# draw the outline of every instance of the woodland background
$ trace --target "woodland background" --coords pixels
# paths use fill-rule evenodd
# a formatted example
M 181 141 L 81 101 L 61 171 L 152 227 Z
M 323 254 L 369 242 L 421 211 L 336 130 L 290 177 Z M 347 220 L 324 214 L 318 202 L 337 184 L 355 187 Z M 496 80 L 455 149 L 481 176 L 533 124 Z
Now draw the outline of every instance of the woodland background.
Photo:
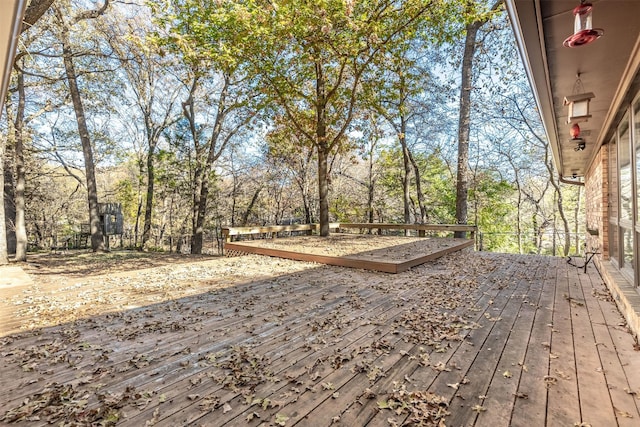
M 325 222 L 476 223 L 482 235 L 482 250 L 563 255 L 580 252 L 582 225 L 582 187 L 560 184 L 503 3 L 478 0 L 355 1 L 351 0 L 285 1 L 195 1 L 33 0 L 29 8 L 39 6 L 42 16 L 24 24 L 0 129 L 4 160 L 4 187 L 7 248 L 0 247 L 0 261 L 10 256 L 25 261 L 28 251 L 76 244 L 83 222 L 90 231 L 90 248 L 105 249 L 98 217 L 98 203 L 120 203 L 123 211 L 124 235 L 111 238 L 110 247 L 200 253 L 214 250 L 222 226 Z

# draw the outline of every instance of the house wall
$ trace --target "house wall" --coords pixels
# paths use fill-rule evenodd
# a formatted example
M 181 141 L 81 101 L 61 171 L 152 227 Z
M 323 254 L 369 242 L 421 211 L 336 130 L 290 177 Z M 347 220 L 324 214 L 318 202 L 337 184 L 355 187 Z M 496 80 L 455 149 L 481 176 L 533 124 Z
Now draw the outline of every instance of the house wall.
M 609 193 L 608 188 L 609 170 L 609 145 L 603 145 L 598 153 L 585 176 L 585 209 L 587 230 L 598 231 L 597 236 L 587 232 L 587 250 L 601 253 L 595 257 L 594 262 L 618 307 L 625 318 L 631 331 L 636 337 L 640 337 L 640 295 L 629 281 L 621 275 L 618 269 L 610 262 L 609 243 Z
M 585 207 L 587 235 L 586 236 L 587 252 L 599 252 L 604 260 L 609 260 L 608 217 L 608 191 L 607 187 L 608 167 L 608 148 L 606 145 L 601 147 L 585 177 Z

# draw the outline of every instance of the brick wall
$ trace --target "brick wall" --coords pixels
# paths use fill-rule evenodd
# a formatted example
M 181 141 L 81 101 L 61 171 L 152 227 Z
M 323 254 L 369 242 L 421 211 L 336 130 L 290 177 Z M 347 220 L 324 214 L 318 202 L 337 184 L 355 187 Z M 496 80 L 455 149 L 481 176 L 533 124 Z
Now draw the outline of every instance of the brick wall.
M 585 207 L 586 225 L 588 230 L 598 231 L 597 237 L 587 232 L 587 250 L 601 252 L 604 259 L 609 259 L 608 216 L 608 144 L 601 147 L 592 164 L 585 176 Z

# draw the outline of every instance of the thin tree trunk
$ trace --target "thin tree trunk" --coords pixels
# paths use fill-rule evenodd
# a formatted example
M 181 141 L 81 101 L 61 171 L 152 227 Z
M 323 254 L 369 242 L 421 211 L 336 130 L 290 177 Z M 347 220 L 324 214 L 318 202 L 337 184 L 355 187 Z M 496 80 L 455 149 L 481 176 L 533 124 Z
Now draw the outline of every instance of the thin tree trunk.
M 550 182 L 554 189 L 557 196 L 556 203 L 557 209 L 563 224 L 564 238 L 564 245 L 563 256 L 567 257 L 569 254 L 571 242 L 570 233 L 570 229 L 567 217 L 564 210 L 563 203 L 562 189 L 561 188 L 559 182 L 555 177 L 555 173 L 552 160 L 549 154 L 549 146 L 547 142 L 545 145 L 545 164 L 549 174 Z M 554 228 L 554 236 L 555 234 L 555 226 Z
M 402 180 L 403 188 L 403 219 L 405 224 L 411 224 L 410 206 L 411 204 L 410 193 L 410 181 L 411 167 L 408 150 L 405 137 L 406 133 L 406 122 L 404 116 L 400 116 L 400 131 L 399 140 L 402 149 L 403 165 L 403 172 L 404 172 Z M 407 234 L 409 230 L 405 230 L 405 234 Z
M 90 138 L 81 97 L 77 81 L 77 76 L 73 60 L 73 53 L 69 39 L 68 29 L 60 10 L 56 8 L 55 11 L 56 16 L 61 26 L 61 40 L 63 47 L 63 58 L 66 75 L 77 121 L 78 130 L 81 142 L 84 159 L 88 198 L 90 228 L 91 236 L 91 247 L 94 252 L 104 250 L 103 234 L 100 225 L 100 220 L 98 202 L 97 187 L 95 173 L 95 165 L 93 157 L 93 151 Z
M 151 229 L 153 206 L 154 193 L 155 175 L 155 167 L 154 160 L 156 144 L 149 142 L 149 151 L 147 157 L 147 183 L 146 198 L 143 231 L 141 245 L 142 249 L 150 237 Z
M 242 226 L 246 226 L 248 222 L 248 219 L 254 206 L 258 199 L 258 197 L 261 191 L 262 191 L 262 187 L 259 187 L 255 192 L 243 216 L 242 221 Z M 276 219 L 276 225 L 278 222 L 277 217 Z M 275 214 L 278 215 L 278 213 Z
M 470 172 L 469 167 L 469 146 L 470 126 L 471 96 L 473 81 L 473 61 L 476 45 L 477 33 L 483 22 L 476 21 L 467 25 L 464 51 L 462 65 L 462 71 L 458 135 L 457 183 L 456 186 L 456 220 L 458 224 L 467 224 L 468 218 L 468 198 L 469 182 L 468 180 Z M 466 232 L 460 231 L 456 231 L 453 237 L 462 238 L 466 237 Z
M 4 191 L 0 193 L 0 265 L 5 265 L 9 263 L 8 256 L 7 232 L 5 212 Z M 4 189 L 4 158 L 6 143 L 6 139 L 0 139 L 0 189 Z
M 369 164 L 367 190 L 368 190 L 367 205 L 367 217 L 369 223 L 374 223 L 374 213 L 373 206 L 375 195 L 375 180 L 373 176 L 374 161 L 373 156 L 373 148 L 369 155 Z M 368 230 L 371 232 L 371 229 Z
M 424 224 L 427 219 L 427 215 L 426 204 L 424 194 L 422 190 L 421 181 L 421 175 L 419 167 L 416 161 L 410 150 L 408 150 L 409 159 L 412 165 L 415 177 L 416 185 L 416 191 L 420 213 L 420 223 Z
M 468 218 L 468 196 L 470 171 L 469 166 L 469 152 L 471 97 L 473 85 L 473 61 L 477 44 L 477 36 L 479 29 L 487 22 L 488 16 L 484 18 L 467 24 L 466 29 L 465 45 L 463 55 L 461 74 L 461 87 L 458 132 L 458 150 L 456 196 L 456 220 L 458 224 L 467 224 Z M 491 11 L 497 10 L 502 4 L 504 0 L 496 0 L 491 7 Z M 466 232 L 456 231 L 453 237 L 466 238 Z M 472 7 L 473 0 L 469 0 L 469 6 Z
M 203 173 L 200 166 L 197 166 L 194 174 L 194 178 L 196 183 L 193 200 L 192 227 L 191 254 L 202 254 L 203 243 L 204 209 L 205 207 L 202 198 L 206 191 L 203 187 L 206 185 L 202 176 Z
M 17 243 L 15 228 L 16 215 L 15 200 L 15 179 L 14 175 L 15 165 L 15 118 L 12 107 L 12 98 L 7 97 L 5 107 L 7 122 L 9 129 L 6 139 L 0 139 L 4 153 L 2 157 L 3 177 L 4 185 L 0 188 L 3 189 L 3 205 L 4 221 L 1 225 L 5 233 L 5 237 L 3 240 L 6 246 L 7 257 L 11 254 L 15 255 Z
M 208 142 L 208 147 L 200 150 L 198 140 L 199 134 L 196 128 L 193 97 L 198 85 L 197 76 L 192 84 L 189 98 L 183 105 L 184 116 L 188 119 L 196 150 L 196 159 L 197 165 L 194 177 L 196 184 L 194 193 L 193 220 L 193 230 L 191 254 L 200 254 L 203 247 L 203 238 L 210 184 L 210 173 L 214 164 L 218 159 L 229 142 L 231 137 L 239 128 L 232 131 L 220 141 L 225 120 L 229 112 L 227 101 L 228 92 L 231 84 L 231 75 L 224 74 L 224 86 L 220 93 L 214 126 Z M 202 154 L 207 153 L 206 159 L 202 159 Z
M 15 196 L 16 218 L 15 222 L 16 238 L 17 243 L 16 248 L 15 260 L 21 262 L 27 261 L 27 246 L 28 242 L 27 237 L 25 219 L 25 198 L 26 176 L 24 158 L 24 136 L 25 102 L 24 77 L 23 73 L 18 72 L 18 96 L 19 98 L 15 121 L 15 157 L 16 179 Z

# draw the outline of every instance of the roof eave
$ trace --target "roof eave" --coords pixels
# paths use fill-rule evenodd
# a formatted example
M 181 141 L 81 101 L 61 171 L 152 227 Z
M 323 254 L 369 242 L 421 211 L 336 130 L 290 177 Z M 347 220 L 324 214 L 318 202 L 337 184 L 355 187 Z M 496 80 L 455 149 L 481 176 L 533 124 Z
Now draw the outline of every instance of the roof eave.
M 3 0 L 3 12 L 0 16 L 0 115 L 2 111 L 7 90 L 13 66 L 13 62 L 20 33 L 24 11 L 26 7 L 27 0 Z
M 539 0 L 525 3 L 516 3 L 516 0 L 505 0 L 510 20 L 514 33 L 519 52 L 525 68 L 548 141 L 552 150 L 555 167 L 561 176 L 564 175 L 561 151 L 559 147 L 559 139 L 556 125 L 551 84 L 548 72 L 548 65 L 540 13 Z M 522 20 L 523 15 L 533 19 Z M 524 28 L 523 23 L 530 23 Z

